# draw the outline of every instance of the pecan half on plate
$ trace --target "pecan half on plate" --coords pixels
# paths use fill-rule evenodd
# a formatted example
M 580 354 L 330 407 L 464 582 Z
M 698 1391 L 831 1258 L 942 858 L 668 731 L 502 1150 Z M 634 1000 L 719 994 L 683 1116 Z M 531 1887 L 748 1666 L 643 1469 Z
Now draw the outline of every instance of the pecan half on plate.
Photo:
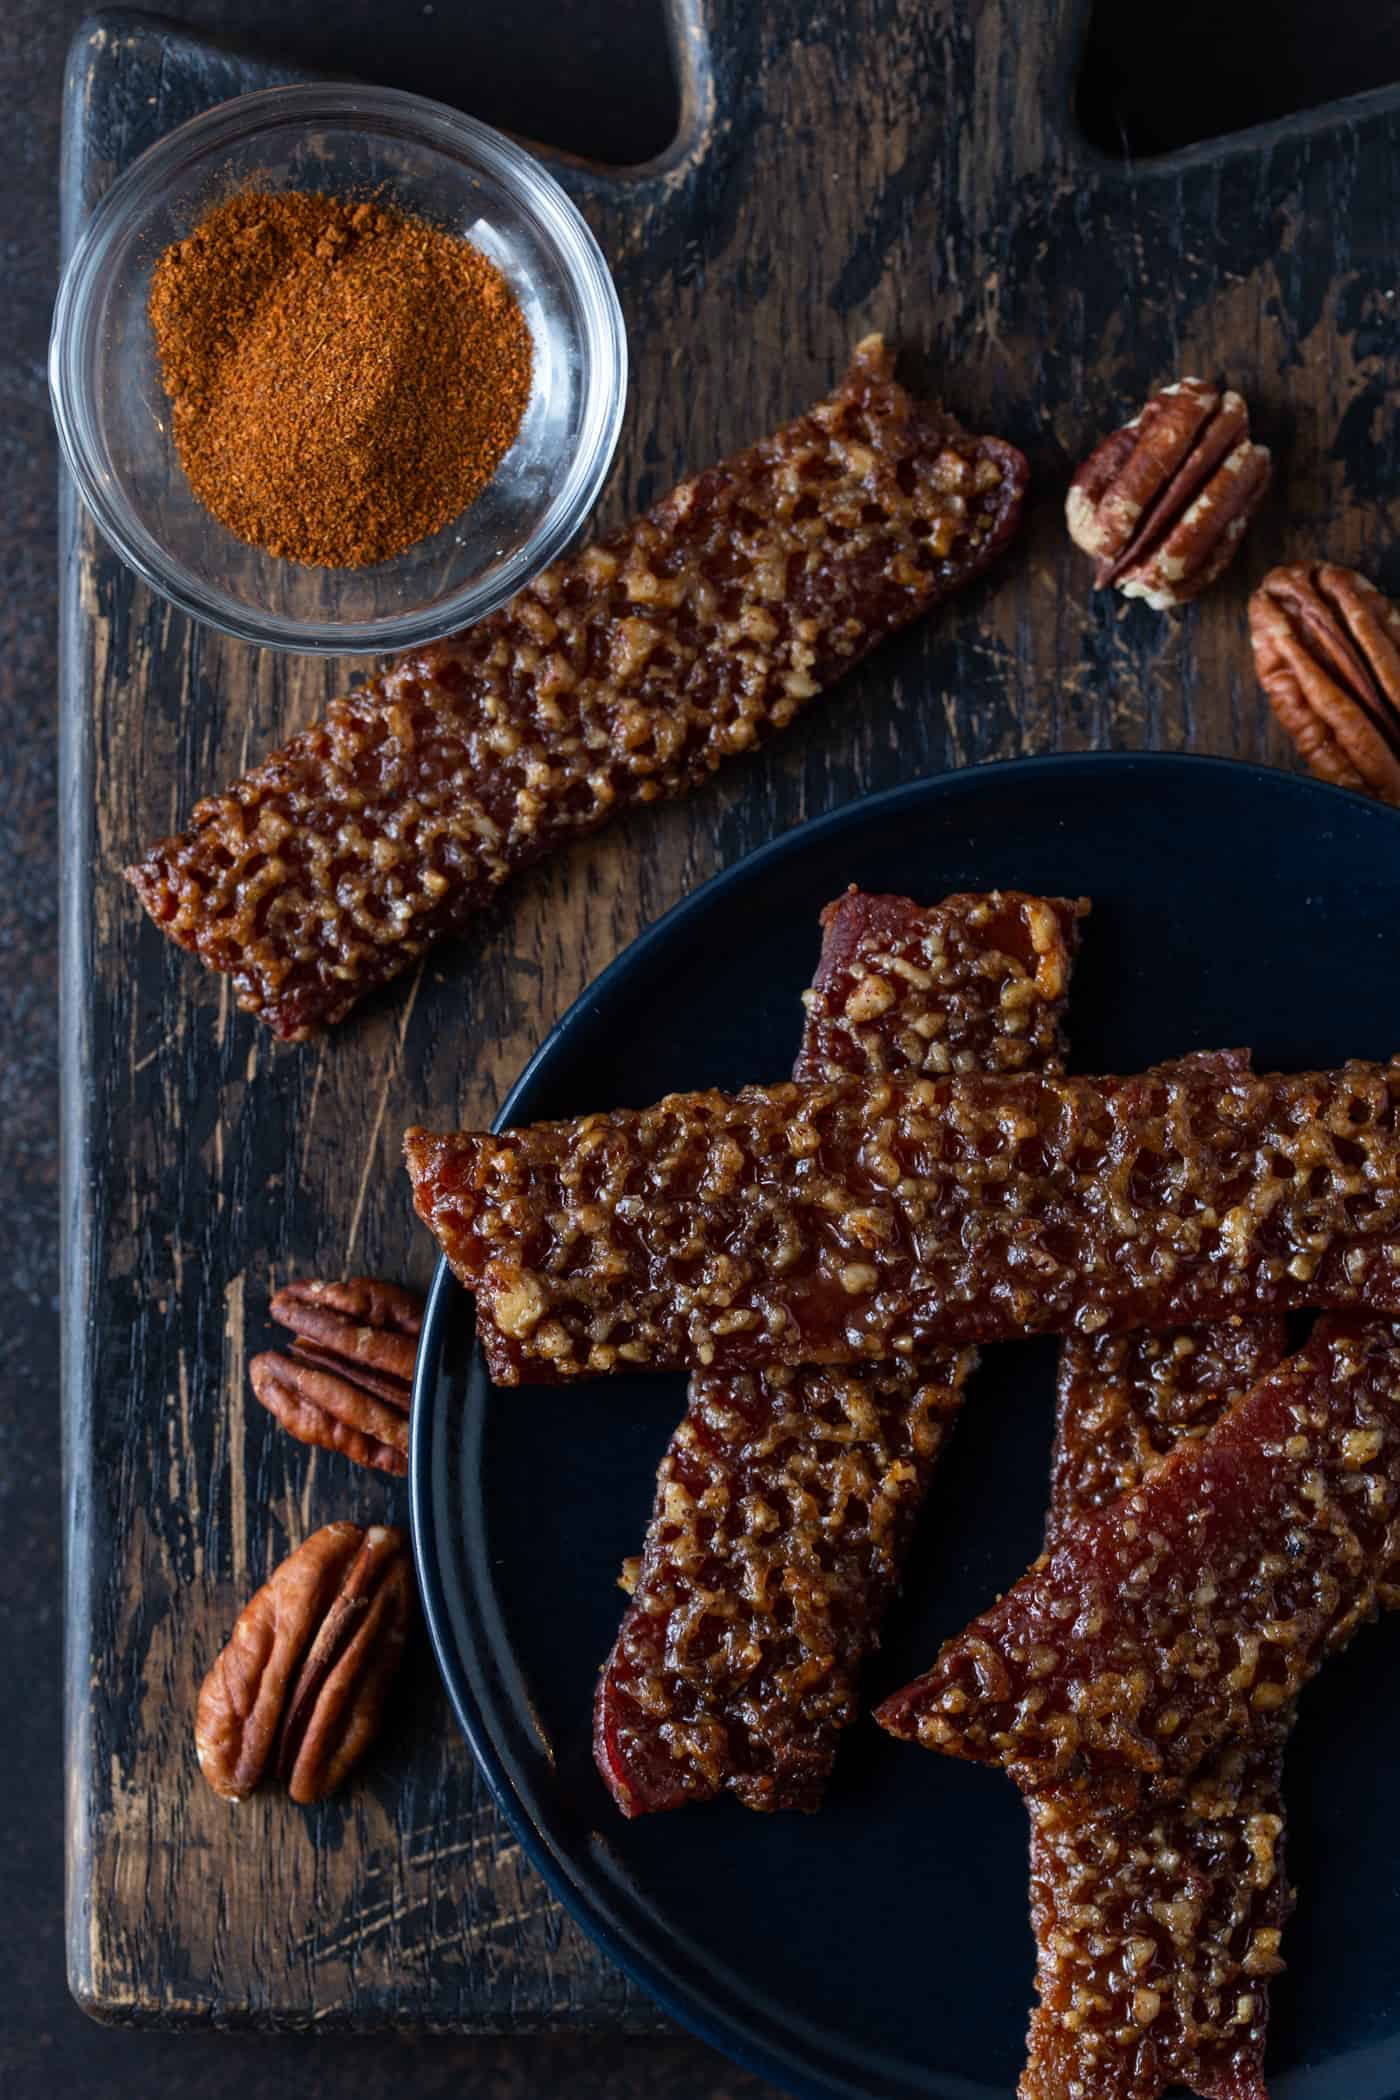
M 1331 564 L 1298 564 L 1275 567 L 1250 598 L 1249 619 L 1257 674 L 1275 714 L 1317 779 L 1369 793 L 1400 807 L 1400 611 L 1359 572 Z
M 264 1351 L 252 1360 L 248 1372 L 257 1399 L 299 1440 L 341 1453 L 361 1465 L 400 1476 L 406 1475 L 411 1388 L 422 1315 L 422 1299 L 406 1289 L 367 1278 L 352 1278 L 342 1283 L 309 1281 L 289 1284 L 275 1294 L 270 1307 L 274 1319 L 294 1332 L 290 1355 Z
M 241 1802 L 270 1775 L 285 1780 L 292 1799 L 306 1806 L 332 1793 L 365 1751 L 379 1730 L 389 1689 L 401 1661 L 411 1609 L 411 1581 L 405 1537 L 396 1529 L 339 1522 L 323 1527 L 283 1561 L 243 1610 L 200 1690 L 194 1729 L 200 1769 L 216 1793 Z
M 1159 611 L 1187 603 L 1221 575 L 1236 551 L 1248 522 L 1264 496 L 1271 474 L 1270 452 L 1250 441 L 1248 408 L 1241 396 L 1188 376 L 1154 394 L 1133 420 L 1102 442 L 1075 475 L 1066 499 L 1066 521 L 1072 540 L 1095 559 L 1095 586 L 1115 585 L 1126 597 L 1141 597 Z

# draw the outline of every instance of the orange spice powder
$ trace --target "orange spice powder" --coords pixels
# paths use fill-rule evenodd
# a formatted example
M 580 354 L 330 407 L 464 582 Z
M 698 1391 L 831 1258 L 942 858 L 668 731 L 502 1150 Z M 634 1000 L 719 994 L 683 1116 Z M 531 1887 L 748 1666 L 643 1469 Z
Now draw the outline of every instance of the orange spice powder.
M 245 192 L 216 205 L 188 237 L 164 250 L 155 267 L 148 305 L 179 457 L 195 496 L 240 539 L 299 564 L 360 568 L 386 559 L 449 524 L 481 493 L 516 438 L 531 392 L 532 340 L 516 298 L 497 267 L 470 243 L 389 206 L 312 192 Z

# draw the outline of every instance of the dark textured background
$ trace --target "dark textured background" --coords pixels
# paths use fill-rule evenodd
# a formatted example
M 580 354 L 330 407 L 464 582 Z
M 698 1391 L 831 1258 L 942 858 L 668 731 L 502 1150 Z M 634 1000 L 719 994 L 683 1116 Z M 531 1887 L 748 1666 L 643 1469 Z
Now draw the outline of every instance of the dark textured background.
M 61 1914 L 62 1789 L 59 1726 L 59 1574 L 56 1307 L 57 1174 L 54 836 L 55 466 L 44 384 L 44 355 L 56 257 L 59 84 L 64 48 L 85 10 L 70 0 L 0 0 L 0 59 L 8 165 L 0 196 L 4 299 L 0 309 L 0 558 L 3 562 L 0 670 L 0 946 L 8 995 L 0 1004 L 0 1113 L 6 1138 L 0 1250 L 5 1299 L 0 1331 L 0 1416 L 8 1435 L 0 1466 L 0 1638 L 5 1832 L 0 1859 L 0 2092 L 8 2100 L 70 2095 L 239 2095 L 441 2094 L 688 2099 L 767 2090 L 691 2042 L 559 2045 L 528 2042 L 279 2041 L 109 2033 L 88 2024 L 66 1999 Z M 620 163 L 643 157 L 666 143 L 675 110 L 658 0 L 435 0 L 319 0 L 208 0 L 166 12 L 316 64 L 433 92 L 505 127 Z M 1102 5 L 1083 79 L 1081 119 L 1107 150 L 1154 151 L 1400 77 L 1400 6 L 1364 0 L 1179 1 L 1165 45 L 1160 14 L 1147 25 L 1156 47 L 1145 63 L 1135 0 Z

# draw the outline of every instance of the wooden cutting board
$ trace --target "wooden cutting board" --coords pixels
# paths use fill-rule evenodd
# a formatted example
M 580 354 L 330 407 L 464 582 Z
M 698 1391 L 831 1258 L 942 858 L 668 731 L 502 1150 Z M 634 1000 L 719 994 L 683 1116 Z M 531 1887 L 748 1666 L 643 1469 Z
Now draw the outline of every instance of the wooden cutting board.
M 681 135 L 661 161 L 627 173 L 554 161 L 610 256 L 629 329 L 634 370 L 623 444 L 600 511 L 608 524 L 825 391 L 861 333 L 880 327 L 904 350 L 907 376 L 1028 451 L 1036 478 L 1027 536 L 985 586 L 872 662 L 785 738 L 682 805 L 641 813 L 517 883 L 472 934 L 317 1046 L 281 1053 L 215 981 L 159 939 L 119 877 L 124 862 L 317 710 L 352 669 L 258 653 L 191 625 L 127 575 L 68 500 L 63 525 L 64 1062 L 70 1970 L 80 2001 L 110 2020 L 497 2029 L 659 2025 L 658 2017 L 549 1899 L 486 1795 L 420 1651 L 397 1719 L 357 1785 L 309 1815 L 272 1793 L 231 1810 L 198 1779 L 189 1734 L 195 1691 L 241 1603 L 292 1543 L 331 1517 L 406 1519 L 403 1491 L 290 1441 L 248 1397 L 245 1362 L 268 1338 L 267 1297 L 283 1278 L 365 1271 L 427 1284 L 433 1251 L 412 1218 L 397 1148 L 409 1120 L 487 1120 L 549 1024 L 637 931 L 696 884 L 776 832 L 869 790 L 956 765 L 1060 749 L 1167 747 L 1292 762 L 1253 684 L 1243 614 L 1249 582 L 1285 553 L 1355 562 L 1396 588 L 1397 436 L 1400 104 L 1392 90 L 1137 166 L 1091 153 L 1068 115 L 1084 6 L 992 0 L 672 1 L 683 85 Z M 1093 596 L 1059 518 L 1069 468 L 1157 382 L 1182 371 L 1227 374 L 1246 391 L 1278 468 L 1275 494 L 1226 583 L 1182 617 Z M 144 17 L 106 15 L 79 37 L 66 89 L 66 239 L 129 159 L 174 125 L 223 98 L 286 76 Z

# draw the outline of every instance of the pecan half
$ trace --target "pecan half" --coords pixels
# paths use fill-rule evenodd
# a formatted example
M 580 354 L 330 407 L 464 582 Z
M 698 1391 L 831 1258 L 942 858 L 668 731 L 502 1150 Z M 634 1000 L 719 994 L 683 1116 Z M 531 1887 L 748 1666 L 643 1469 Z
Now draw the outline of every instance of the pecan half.
M 1219 577 L 1235 554 L 1248 522 L 1264 496 L 1271 474 L 1270 452 L 1250 441 L 1248 409 L 1241 395 L 1187 376 L 1155 393 L 1132 421 L 1102 442 L 1075 475 L 1066 498 L 1066 521 L 1072 540 L 1095 559 L 1095 586 L 1111 585 L 1162 610 L 1186 603 Z
M 332 1793 L 363 1753 L 379 1729 L 390 1685 L 402 1658 L 411 1608 L 411 1581 L 404 1535 L 395 1529 L 340 1522 L 323 1527 L 283 1561 L 240 1614 L 229 1640 L 203 1682 L 197 1703 L 195 1738 L 200 1769 L 216 1793 L 241 1802 L 271 1773 L 285 1780 L 292 1799 L 306 1806 Z
M 298 1440 L 337 1451 L 366 1467 L 402 1476 L 407 1473 L 408 1421 L 414 1365 L 422 1315 L 422 1299 L 404 1288 L 366 1278 L 353 1278 L 341 1283 L 307 1281 L 286 1285 L 271 1299 L 272 1316 L 296 1335 L 289 1355 L 266 1351 L 253 1358 L 248 1373 L 256 1396 Z
M 1328 564 L 1289 564 L 1271 570 L 1249 601 L 1249 621 L 1257 673 L 1273 711 L 1316 778 L 1369 793 L 1400 807 L 1400 611 L 1367 579 L 1352 569 Z

